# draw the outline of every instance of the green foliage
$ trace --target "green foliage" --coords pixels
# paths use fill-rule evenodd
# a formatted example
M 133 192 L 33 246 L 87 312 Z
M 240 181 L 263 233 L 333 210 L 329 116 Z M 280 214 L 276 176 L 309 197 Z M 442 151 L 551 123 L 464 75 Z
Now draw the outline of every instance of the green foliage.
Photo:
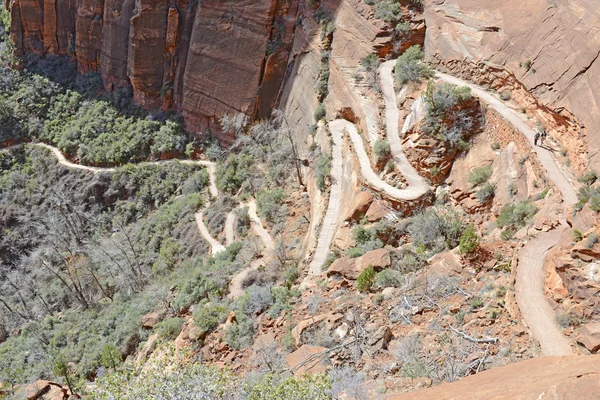
M 375 278 L 375 285 L 381 288 L 392 287 L 401 287 L 404 280 L 403 276 L 400 272 L 390 269 L 385 269 L 379 272 L 378 272 Z
M 381 164 L 387 160 L 391 157 L 391 148 L 389 142 L 385 140 L 377 140 L 373 147 L 373 151 L 375 156 L 375 160 L 377 164 Z
M 353 248 L 347 250 L 347 255 L 353 258 L 358 257 L 371 250 L 377 249 L 383 247 L 383 244 L 381 240 L 377 238 L 377 231 L 374 229 L 366 229 L 361 225 L 357 225 L 352 232 L 353 239 L 355 240 L 357 246 Z
M 475 229 L 473 224 L 469 224 L 464 231 L 460 238 L 459 247 L 461 254 L 472 254 L 479 246 L 480 238 Z
M 357 288 L 359 292 L 366 292 L 370 290 L 373 285 L 375 281 L 376 273 L 372 265 L 369 265 L 366 269 L 361 272 L 357 279 Z
M 259 212 L 262 218 L 263 218 L 267 221 L 272 222 L 276 221 L 280 215 L 280 211 L 282 203 L 285 197 L 285 193 L 283 189 L 274 189 L 270 190 L 262 189 L 256 194 L 256 201 Z
M 598 243 L 599 239 L 599 238 L 598 234 L 594 233 L 590 233 L 587 238 L 585 243 L 584 246 L 585 247 L 589 249 L 593 248 L 596 243 Z
M 217 328 L 219 324 L 223 321 L 228 311 L 227 307 L 220 304 L 212 304 L 204 306 L 198 306 L 194 311 L 193 316 L 195 324 L 199 327 L 202 332 L 210 332 Z
M 318 187 L 320 191 L 325 192 L 327 188 L 326 182 L 331 173 L 331 157 L 325 154 L 321 154 L 317 159 L 315 165 L 315 174 L 317 183 L 317 187 Z
M 314 120 L 317 122 L 325 118 L 326 114 L 325 108 L 323 104 L 324 103 L 319 102 L 314 112 Z
M 469 173 L 468 180 L 474 188 L 475 187 L 482 184 L 487 182 L 492 174 L 492 170 L 490 165 L 478 168 L 475 168 Z
M 573 232 L 573 241 L 575 242 L 579 242 L 583 239 L 583 235 L 581 231 L 576 229 L 574 229 Z
M 249 169 L 254 161 L 253 157 L 245 152 L 240 154 L 230 154 L 225 162 L 226 163 L 218 163 L 216 171 L 216 184 L 219 190 L 227 193 L 236 194 L 242 187 L 249 177 Z
M 410 47 L 400 56 L 398 58 L 395 65 L 395 79 L 398 84 L 405 84 L 409 82 L 419 82 L 423 79 L 427 79 L 433 77 L 433 70 L 426 64 L 422 62 L 423 57 L 423 53 L 419 45 L 415 45 Z
M 578 180 L 582 183 L 589 186 L 596 182 L 598 178 L 598 175 L 596 171 L 592 170 L 590 170 L 580 177 Z
M 478 198 L 479 203 L 484 203 L 490 200 L 494 197 L 495 193 L 495 185 L 491 183 L 487 183 L 480 187 L 476 194 L 477 200 Z
M 379 65 L 379 57 L 374 53 L 370 53 L 361 59 L 359 63 L 361 67 L 368 71 L 372 71 L 377 70 L 377 69 Z
M 478 297 L 475 297 L 471 300 L 470 305 L 472 309 L 477 309 L 483 307 L 484 303 L 482 299 Z
M 383 0 L 377 2 L 375 6 L 375 18 L 380 19 L 386 22 L 393 22 L 399 20 L 401 16 L 400 4 L 393 0 Z
M 172 318 L 167 318 L 162 321 L 156 325 L 154 329 L 160 339 L 171 340 L 177 337 L 178 334 L 180 333 L 183 322 L 182 318 L 176 317 Z
M 115 369 L 122 363 L 122 358 L 121 354 L 117 348 L 111 344 L 107 344 L 104 348 L 101 354 L 101 359 L 100 364 L 106 368 L 110 368 Z
M 468 149 L 468 143 L 465 141 L 472 132 L 473 128 L 477 126 L 476 121 L 481 118 L 480 110 L 468 107 L 472 98 L 470 88 L 466 86 L 460 87 L 447 83 L 435 84 L 430 80 L 423 96 L 426 109 L 426 116 L 421 129 L 430 136 L 436 137 L 451 147 L 461 151 Z
M 516 228 L 523 227 L 528 220 L 536 214 L 537 208 L 530 200 L 525 200 L 517 203 L 503 206 L 497 219 L 498 226 L 502 228 L 508 226 Z
M 441 251 L 446 248 L 455 248 L 459 243 L 459 239 L 463 231 L 464 226 L 459 216 L 454 210 L 429 208 L 415 215 L 410 219 L 409 230 L 412 237 L 413 243 L 417 248 L 421 247 L 434 253 Z

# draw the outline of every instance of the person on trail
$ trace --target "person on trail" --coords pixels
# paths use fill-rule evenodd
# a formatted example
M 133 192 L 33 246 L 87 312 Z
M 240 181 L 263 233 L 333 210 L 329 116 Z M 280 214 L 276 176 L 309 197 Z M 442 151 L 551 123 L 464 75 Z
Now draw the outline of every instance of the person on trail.
M 547 136 L 547 134 L 545 130 L 544 130 L 541 135 L 540 141 L 541 145 L 543 145 L 545 140 Z
M 538 132 L 536 132 L 534 136 L 534 145 L 537 146 L 538 141 L 540 137 L 540 133 Z

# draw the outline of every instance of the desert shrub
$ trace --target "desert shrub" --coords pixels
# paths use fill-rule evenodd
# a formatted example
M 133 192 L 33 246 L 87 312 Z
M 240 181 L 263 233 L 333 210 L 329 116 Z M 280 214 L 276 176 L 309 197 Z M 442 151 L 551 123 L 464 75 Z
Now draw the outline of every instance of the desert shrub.
M 405 84 L 409 82 L 418 82 L 422 79 L 426 79 L 433 76 L 433 70 L 427 65 L 422 62 L 423 56 L 420 46 L 415 45 L 410 47 L 400 56 L 398 58 L 395 65 L 395 79 L 398 84 Z
M 279 189 L 267 190 L 263 189 L 258 192 L 256 197 L 256 201 L 258 209 L 260 214 L 266 221 L 273 222 L 279 217 L 281 207 L 283 200 L 285 197 L 285 193 L 283 189 Z
M 503 206 L 497 219 L 497 223 L 499 227 L 511 226 L 518 228 L 523 227 L 528 220 L 536 214 L 537 208 L 530 200 L 525 200 L 517 203 Z
M 356 247 L 351 249 L 347 250 L 347 255 L 351 257 L 358 257 L 371 250 L 377 249 L 383 247 L 383 242 L 377 238 L 377 232 L 373 229 L 369 229 L 365 228 L 361 225 L 357 225 L 352 232 L 352 236 L 356 243 Z
M 589 186 L 596 182 L 598 178 L 598 174 L 594 170 L 590 170 L 580 177 L 578 180 L 582 183 Z
M 250 217 L 248 211 L 248 207 L 243 207 L 235 210 L 236 219 L 235 230 L 238 235 L 242 237 L 246 236 L 250 228 L 251 224 Z
M 254 320 L 258 314 L 270 308 L 274 300 L 271 286 L 266 286 L 252 285 L 246 289 L 244 295 L 237 298 L 231 308 L 236 312 L 236 321 L 227 329 L 225 337 L 226 341 L 232 348 L 239 349 L 247 347 L 252 344 L 255 331 L 254 324 Z
M 162 321 L 156 325 L 154 329 L 160 339 L 161 338 L 167 340 L 173 339 L 180 333 L 183 322 L 182 318 L 177 317 L 172 318 L 167 318 Z
M 373 285 L 375 281 L 376 273 L 372 265 L 369 265 L 365 270 L 361 272 L 357 279 L 357 288 L 359 292 L 366 292 L 370 290 Z
M 223 321 L 226 316 L 228 311 L 227 307 L 221 304 L 209 304 L 211 305 L 199 306 L 194 310 L 193 314 L 194 322 L 199 328 L 203 332 L 210 332 L 217 328 L 219 324 Z
M 412 253 L 408 252 L 402 256 L 399 262 L 399 268 L 401 272 L 406 273 L 414 272 L 418 270 L 423 267 L 424 261 L 418 256 Z
M 581 231 L 576 229 L 574 229 L 573 232 L 573 241 L 575 242 L 579 242 L 583 239 L 583 235 Z
M 319 103 L 316 108 L 314 112 L 314 118 L 317 122 L 325 118 L 326 114 L 325 108 L 323 104 L 324 103 Z
M 475 297 L 471 300 L 470 305 L 472 309 L 477 309 L 483 307 L 484 303 L 482 299 L 478 297 Z
M 453 248 L 457 246 L 464 226 L 457 213 L 452 210 L 437 210 L 434 208 L 430 208 L 414 215 L 410 221 L 409 230 L 414 244 L 417 248 L 422 246 L 423 248 L 437 253 L 445 248 Z
M 359 247 L 354 247 L 346 250 L 346 255 L 351 258 L 356 258 L 361 256 L 364 254 L 363 250 Z
M 430 81 L 423 96 L 426 109 L 426 116 L 421 129 L 427 134 L 445 142 L 451 147 L 462 151 L 468 149 L 468 144 L 465 140 L 476 125 L 476 119 L 481 117 L 478 113 L 479 111 L 468 107 L 469 103 L 472 98 L 470 88 L 465 86 L 460 87 L 446 83 L 435 84 Z
M 500 99 L 504 101 L 507 101 L 511 99 L 511 92 L 507 90 L 500 92 Z
M 595 244 L 598 243 L 599 238 L 598 234 L 597 234 L 593 232 L 589 234 L 584 245 L 586 248 L 590 248 L 594 247 Z
M 392 22 L 396 21 L 401 17 L 401 13 L 400 4 L 393 1 L 383 0 L 376 3 L 375 8 L 375 18 L 380 19 L 386 22 Z
M 480 187 L 476 194 L 477 200 L 478 198 L 479 203 L 484 203 L 490 200 L 494 197 L 495 193 L 495 185 L 491 183 L 487 183 Z
M 438 176 L 441 172 L 439 166 L 435 165 L 430 168 L 430 173 L 432 177 L 434 177 Z
M 469 224 L 464 231 L 460 238 L 459 247 L 461 254 L 470 254 L 474 252 L 478 248 L 480 241 L 479 235 L 476 232 L 473 224 Z
M 114 346 L 108 343 L 104 348 L 101 355 L 101 365 L 106 368 L 110 368 L 115 369 L 122 363 L 122 356 L 118 349 Z
M 488 181 L 492 174 L 492 170 L 490 165 L 478 168 L 474 168 L 469 174 L 468 179 L 469 183 L 474 187 L 482 184 Z
M 375 278 L 375 285 L 381 288 L 392 287 L 401 287 L 404 280 L 403 276 L 400 272 L 390 269 L 385 269 L 379 272 L 378 272 Z
M 300 293 L 292 290 L 285 286 L 274 286 L 271 290 L 272 295 L 273 299 L 273 303 L 269 309 L 269 315 L 273 318 L 277 317 L 282 311 L 287 311 L 291 309 L 291 300 Z
M 325 154 L 322 154 L 317 158 L 316 163 L 315 171 L 317 186 L 320 191 L 324 192 L 327 190 L 327 186 L 326 182 L 331 173 L 331 157 Z
M 373 151 L 375 156 L 375 160 L 377 164 L 381 164 L 391 157 L 391 148 L 389 142 L 385 140 L 377 140 L 373 147 Z
M 217 165 L 215 182 L 220 191 L 234 194 L 240 190 L 249 177 L 249 169 L 254 161 L 252 156 L 245 153 L 239 154 L 230 154 L 225 162 Z

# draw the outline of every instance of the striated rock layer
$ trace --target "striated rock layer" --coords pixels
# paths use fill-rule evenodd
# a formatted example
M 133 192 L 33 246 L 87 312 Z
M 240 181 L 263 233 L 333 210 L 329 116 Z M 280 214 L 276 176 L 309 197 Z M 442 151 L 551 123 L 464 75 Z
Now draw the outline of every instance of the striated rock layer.
M 110 91 L 120 87 L 130 87 L 135 101 L 145 108 L 152 109 L 161 106 L 165 109 L 173 108 L 183 113 L 189 128 L 197 133 L 210 126 L 225 143 L 233 139 L 219 133 L 217 121 L 222 115 L 241 112 L 253 118 L 268 116 L 278 100 L 286 73 L 290 51 L 293 45 L 300 0 L 205 0 L 200 2 L 185 0 L 6 0 L 12 16 L 11 34 L 18 56 L 28 52 L 39 54 L 71 54 L 77 62 L 80 73 L 99 70 L 106 89 Z
M 593 166 L 600 166 L 600 137 L 596 133 L 600 127 L 600 115 L 597 111 L 600 104 L 600 62 L 598 58 L 600 51 L 600 10 L 596 0 L 530 0 L 525 2 L 516 0 L 497 1 L 493 0 L 427 0 L 425 4 L 425 15 L 427 28 L 425 46 L 426 54 L 429 60 L 441 64 L 457 74 L 461 74 L 497 89 L 509 88 L 516 92 L 521 86 L 534 96 L 532 101 L 524 101 L 520 103 L 540 110 L 534 117 L 547 125 L 563 126 L 557 132 L 558 139 L 572 152 L 584 152 L 583 159 L 588 157 Z M 570 154 L 577 170 L 583 169 L 578 159 Z M 545 112 L 550 118 L 543 117 Z M 585 138 L 587 132 L 587 146 Z

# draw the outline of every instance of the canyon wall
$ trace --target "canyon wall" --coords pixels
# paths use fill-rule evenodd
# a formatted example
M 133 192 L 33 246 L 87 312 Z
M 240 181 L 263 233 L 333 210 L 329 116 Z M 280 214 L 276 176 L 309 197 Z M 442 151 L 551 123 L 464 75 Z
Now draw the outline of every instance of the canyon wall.
M 532 95 L 538 106 L 555 121 L 545 121 L 543 113 L 535 116 L 546 125 L 553 124 L 563 127 L 556 134 L 570 152 L 578 152 L 581 158 L 596 168 L 600 167 L 600 114 L 598 110 L 600 103 L 600 29 L 600 9 L 596 0 L 507 0 L 503 1 L 487 0 L 425 0 L 425 14 L 427 29 L 425 47 L 427 59 L 446 68 L 454 73 L 499 89 L 508 83 L 515 89 L 520 86 Z M 574 162 L 581 164 L 576 156 L 568 154 Z M 588 167 L 575 165 L 577 171 Z
M 161 107 L 182 112 L 190 130 L 200 132 L 211 126 L 223 142 L 232 140 L 219 132 L 217 121 L 222 115 L 241 112 L 253 118 L 268 116 L 279 96 L 294 38 L 295 22 L 298 15 L 298 0 L 112 0 L 7 0 L 12 19 L 11 37 L 15 44 L 17 56 L 26 53 L 72 55 L 77 62 L 79 72 L 100 71 L 106 90 L 112 91 L 119 87 L 131 87 L 135 102 L 148 109 Z

